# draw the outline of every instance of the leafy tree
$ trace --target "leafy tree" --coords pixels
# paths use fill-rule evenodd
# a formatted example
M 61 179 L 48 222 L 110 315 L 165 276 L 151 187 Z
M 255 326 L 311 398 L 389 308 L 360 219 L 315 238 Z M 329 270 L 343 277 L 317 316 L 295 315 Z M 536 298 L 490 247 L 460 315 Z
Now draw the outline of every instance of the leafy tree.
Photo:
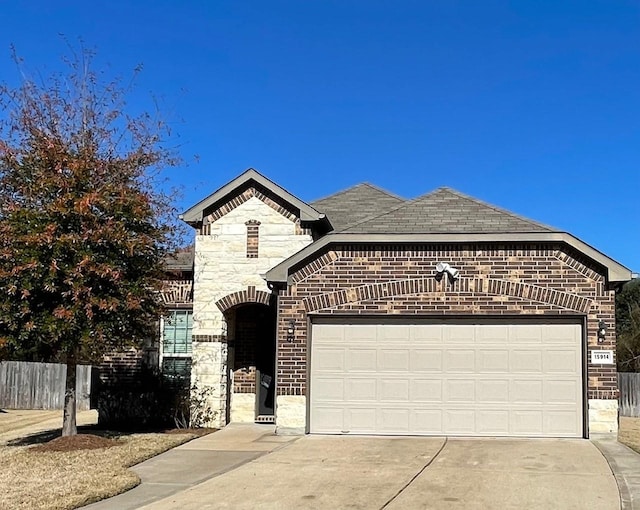
M 620 371 L 631 372 L 635 372 L 640 371 L 640 279 L 635 279 L 623 286 L 622 290 L 616 295 L 617 351 L 618 367 Z
M 105 80 L 92 69 L 93 53 L 84 49 L 77 54 L 72 51 L 63 71 L 37 81 L 25 78 L 15 88 L 5 85 L 0 88 L 0 105 L 4 114 L 0 118 L 0 358 L 68 363 L 63 421 L 63 436 L 76 434 L 75 395 L 76 364 L 80 362 L 100 362 L 106 352 L 141 345 L 161 312 L 160 293 L 162 262 L 172 246 L 175 231 L 171 221 L 171 197 L 157 186 L 161 169 L 176 163 L 173 152 L 165 145 L 166 125 L 149 115 L 128 115 L 125 111 L 126 88 L 119 79 Z M 13 55 L 20 71 L 23 64 Z

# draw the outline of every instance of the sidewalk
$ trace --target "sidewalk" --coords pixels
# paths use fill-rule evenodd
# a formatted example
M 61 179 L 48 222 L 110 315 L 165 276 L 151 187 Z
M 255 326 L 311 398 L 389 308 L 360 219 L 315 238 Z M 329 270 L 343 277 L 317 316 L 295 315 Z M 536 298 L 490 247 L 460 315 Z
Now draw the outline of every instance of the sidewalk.
M 148 460 L 131 468 L 143 480 L 140 485 L 120 495 L 83 507 L 84 510 L 133 510 L 162 499 L 238 467 L 284 446 L 295 440 L 297 436 L 276 436 L 274 425 L 242 424 L 232 424 L 219 431 L 191 441 Z
M 53 431 L 62 428 L 63 414 L 63 410 L 16 410 L 4 409 L 0 416 L 0 446 L 13 440 L 26 437 L 48 431 Z M 82 426 L 93 425 L 97 423 L 98 417 L 96 409 L 86 411 L 78 411 L 77 416 L 77 425 Z
M 605 457 L 613 472 L 620 492 L 621 506 L 621 510 L 640 510 L 640 455 L 628 447 L 614 439 L 594 437 L 592 441 Z

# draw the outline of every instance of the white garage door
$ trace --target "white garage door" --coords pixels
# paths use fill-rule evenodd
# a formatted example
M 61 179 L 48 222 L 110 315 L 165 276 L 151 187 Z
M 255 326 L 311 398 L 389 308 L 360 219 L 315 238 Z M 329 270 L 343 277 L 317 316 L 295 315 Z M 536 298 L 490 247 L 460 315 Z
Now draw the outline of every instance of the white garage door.
M 583 403 L 581 326 L 577 324 L 334 324 L 328 323 L 312 325 L 310 404 L 310 432 L 315 433 L 337 433 L 407 435 L 513 436 L 534 437 L 583 437 Z

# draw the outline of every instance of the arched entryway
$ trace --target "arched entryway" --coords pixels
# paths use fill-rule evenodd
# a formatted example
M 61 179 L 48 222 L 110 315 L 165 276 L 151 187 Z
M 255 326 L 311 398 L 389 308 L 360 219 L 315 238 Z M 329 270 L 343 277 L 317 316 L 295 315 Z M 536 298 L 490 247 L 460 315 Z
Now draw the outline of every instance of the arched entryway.
M 224 312 L 227 323 L 228 353 L 228 364 L 231 374 L 230 389 L 230 421 L 253 421 L 267 423 L 274 421 L 275 395 L 275 357 L 276 343 L 275 339 L 276 313 L 274 306 L 254 302 L 236 305 Z

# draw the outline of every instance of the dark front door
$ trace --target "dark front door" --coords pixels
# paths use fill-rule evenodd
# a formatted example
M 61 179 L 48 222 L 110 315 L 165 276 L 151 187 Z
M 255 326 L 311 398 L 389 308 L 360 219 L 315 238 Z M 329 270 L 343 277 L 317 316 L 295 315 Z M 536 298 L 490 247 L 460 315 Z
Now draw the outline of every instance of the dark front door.
M 274 413 L 275 387 L 275 319 L 276 315 L 274 307 L 258 304 L 249 304 L 237 307 L 235 318 L 235 357 L 234 368 L 236 372 L 234 385 L 242 388 L 241 392 L 255 390 L 256 398 L 256 418 L 260 421 L 270 421 L 269 419 L 260 420 L 259 417 L 273 417 Z M 255 368 L 255 381 L 252 377 Z
M 259 329 L 260 333 L 256 351 L 256 378 L 257 408 L 258 416 L 274 416 L 275 400 L 275 317 L 270 308 L 268 311 L 259 321 Z

